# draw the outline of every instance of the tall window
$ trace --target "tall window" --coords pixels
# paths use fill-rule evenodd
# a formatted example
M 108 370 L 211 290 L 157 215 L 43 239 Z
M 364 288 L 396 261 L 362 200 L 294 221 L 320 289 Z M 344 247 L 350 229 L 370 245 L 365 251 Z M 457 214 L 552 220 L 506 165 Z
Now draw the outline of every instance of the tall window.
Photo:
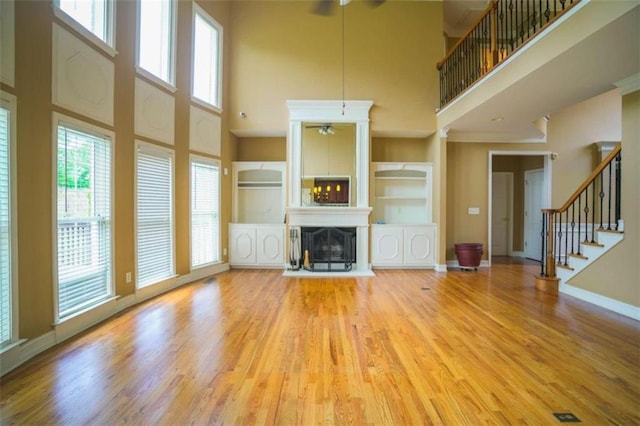
M 14 320 L 15 315 L 13 298 L 15 285 L 14 280 L 14 267 L 15 263 L 13 246 L 13 240 L 15 236 L 12 209 L 13 205 L 12 194 L 12 165 L 11 161 L 13 148 L 12 142 L 15 138 L 13 131 L 14 118 L 12 114 L 15 110 L 15 104 L 3 96 L 0 99 L 0 346 L 11 341 L 14 337 Z
M 142 68 L 164 81 L 172 85 L 174 84 L 174 45 L 175 23 L 175 0 L 139 0 L 139 26 L 138 49 L 138 65 Z
M 219 260 L 219 165 L 217 161 L 194 156 L 191 160 L 191 267 L 196 268 L 220 261 Z
M 109 46 L 113 46 L 114 0 L 54 0 L 54 4 L 61 10 L 75 21 Z
M 171 277 L 175 273 L 173 249 L 174 244 L 173 217 L 173 151 L 145 144 L 138 144 L 137 149 L 136 199 L 137 275 L 137 287 L 143 287 Z
M 79 311 L 94 306 L 112 295 L 112 247 L 111 188 L 112 175 L 111 156 L 111 141 L 109 136 L 60 121 L 57 127 L 57 284 L 58 318 L 62 319 Z
M 221 105 L 220 89 L 221 85 L 221 73 L 222 31 L 222 27 L 212 18 L 194 4 L 194 28 L 193 59 L 193 82 L 192 93 L 194 97 L 206 103 L 219 108 Z

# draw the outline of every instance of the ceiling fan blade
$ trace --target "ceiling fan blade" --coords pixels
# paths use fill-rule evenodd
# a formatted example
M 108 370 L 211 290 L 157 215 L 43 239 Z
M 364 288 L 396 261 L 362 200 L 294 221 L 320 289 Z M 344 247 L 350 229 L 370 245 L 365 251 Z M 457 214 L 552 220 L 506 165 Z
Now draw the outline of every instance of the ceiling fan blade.
M 333 10 L 334 4 L 333 0 L 316 0 L 312 10 L 313 14 L 324 16 L 328 16 L 332 14 Z

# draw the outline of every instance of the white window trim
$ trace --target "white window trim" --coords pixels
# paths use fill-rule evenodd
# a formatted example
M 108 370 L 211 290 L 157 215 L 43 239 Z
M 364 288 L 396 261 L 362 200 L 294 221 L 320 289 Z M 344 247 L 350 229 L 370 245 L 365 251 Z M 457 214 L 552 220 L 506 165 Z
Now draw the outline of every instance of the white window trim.
M 115 1 L 107 1 L 107 10 L 106 12 L 108 17 L 107 28 L 107 36 L 108 40 L 104 41 L 98 37 L 82 25 L 60 8 L 59 0 L 53 0 L 52 4 L 54 16 L 67 25 L 89 42 L 103 51 L 112 57 L 116 56 L 118 52 L 115 48 L 116 44 L 115 31 L 115 17 L 116 9 Z
M 116 228 L 114 206 L 115 194 L 114 190 L 115 164 L 115 132 L 53 111 L 52 118 L 52 209 L 52 260 L 53 275 L 52 273 L 54 304 L 54 324 L 64 323 L 82 313 L 88 312 L 98 308 L 108 299 L 115 297 L 115 277 L 116 273 L 115 256 L 115 232 Z M 61 319 L 59 315 L 58 272 L 57 264 L 58 252 L 57 228 L 58 224 L 57 205 L 57 158 L 58 128 L 61 123 L 68 127 L 100 137 L 108 138 L 111 146 L 110 165 L 111 170 L 110 189 L 110 216 L 111 230 L 110 235 L 111 275 L 109 285 L 109 293 L 106 299 L 95 305 L 69 315 Z
M 11 236 L 10 244 L 11 262 L 11 303 L 12 313 L 11 318 L 12 324 L 11 338 L 8 344 L 4 347 L 0 349 L 0 353 L 14 345 L 18 339 L 19 333 L 19 321 L 18 309 L 19 305 L 18 300 L 19 296 L 18 285 L 18 235 L 17 194 L 17 157 L 16 153 L 17 145 L 17 97 L 4 91 L 0 91 L 0 106 L 5 109 L 9 110 L 10 114 L 9 155 L 10 177 L 10 210 L 11 226 L 10 230 Z
M 192 103 L 214 111 L 220 113 L 223 111 L 222 106 L 223 99 L 222 92 L 223 70 L 224 42 L 223 27 L 203 9 L 194 2 L 192 2 L 192 40 L 191 47 L 192 51 L 191 60 L 191 84 L 190 95 Z M 210 24 L 218 30 L 218 45 L 217 68 L 218 72 L 217 85 L 217 105 L 212 104 L 193 95 L 194 88 L 195 60 L 195 22 L 196 14 L 198 14 Z
M 189 161 L 189 236 L 190 234 L 189 251 L 190 255 L 189 262 L 190 270 L 191 272 L 214 265 L 223 263 L 220 249 L 221 249 L 221 207 L 221 161 L 216 159 L 194 154 L 190 154 Z M 218 168 L 218 224 L 217 224 L 219 233 L 218 244 L 218 260 L 194 267 L 192 263 L 193 255 L 192 251 L 193 247 L 192 240 L 193 240 L 192 229 L 192 209 L 192 166 L 194 162 L 208 164 Z
M 137 140 L 135 142 L 135 162 L 134 185 L 134 221 L 136 221 L 138 211 L 137 194 L 138 183 L 137 179 L 138 165 L 138 148 L 142 147 L 170 154 L 172 158 L 172 173 L 171 198 L 173 201 L 171 206 L 172 222 L 173 246 L 172 260 L 173 264 L 173 275 L 157 282 L 140 287 L 138 285 L 138 240 L 138 235 L 137 222 L 134 228 L 134 238 L 135 244 L 134 248 L 135 262 L 134 266 L 135 276 L 135 285 L 136 291 L 140 291 L 158 284 L 162 284 L 177 277 L 176 270 L 176 238 L 175 203 L 175 150 L 150 143 Z
M 171 1 L 172 15 L 170 42 L 170 50 L 171 64 L 170 81 L 168 82 L 148 71 L 139 65 L 140 59 L 140 50 L 141 14 L 141 0 L 137 0 L 136 5 L 136 63 L 135 67 L 138 74 L 150 81 L 163 87 L 173 93 L 177 92 L 176 81 L 176 74 L 177 24 L 177 14 L 178 10 L 177 5 L 177 1 Z

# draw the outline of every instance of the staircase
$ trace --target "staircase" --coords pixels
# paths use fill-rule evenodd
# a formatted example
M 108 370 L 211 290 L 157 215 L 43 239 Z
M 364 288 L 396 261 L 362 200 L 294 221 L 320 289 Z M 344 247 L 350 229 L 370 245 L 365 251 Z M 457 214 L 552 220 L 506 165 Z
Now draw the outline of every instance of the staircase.
M 559 289 L 562 293 L 562 287 L 569 283 L 572 278 L 588 267 L 588 266 L 615 246 L 624 239 L 624 232 L 615 230 L 605 230 L 596 229 L 595 243 L 580 241 L 580 254 L 574 253 L 569 253 L 567 259 L 566 266 L 564 263 L 556 264 L 556 275 L 558 279 Z
M 621 169 L 622 163 L 621 146 L 619 143 L 574 193 L 560 209 L 543 209 L 541 274 L 536 277 L 536 289 L 556 295 L 571 279 L 584 270 L 597 259 L 623 240 L 624 236 L 621 216 Z

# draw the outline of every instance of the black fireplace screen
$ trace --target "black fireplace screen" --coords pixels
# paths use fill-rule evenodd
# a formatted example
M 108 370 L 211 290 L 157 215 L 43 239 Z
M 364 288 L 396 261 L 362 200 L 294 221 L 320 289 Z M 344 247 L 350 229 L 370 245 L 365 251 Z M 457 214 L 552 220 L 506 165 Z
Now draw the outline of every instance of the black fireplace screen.
M 343 271 L 350 271 L 356 260 L 356 228 L 325 227 L 302 227 L 302 264 L 304 269 L 316 272 L 320 271 L 329 272 L 334 271 L 338 272 Z

